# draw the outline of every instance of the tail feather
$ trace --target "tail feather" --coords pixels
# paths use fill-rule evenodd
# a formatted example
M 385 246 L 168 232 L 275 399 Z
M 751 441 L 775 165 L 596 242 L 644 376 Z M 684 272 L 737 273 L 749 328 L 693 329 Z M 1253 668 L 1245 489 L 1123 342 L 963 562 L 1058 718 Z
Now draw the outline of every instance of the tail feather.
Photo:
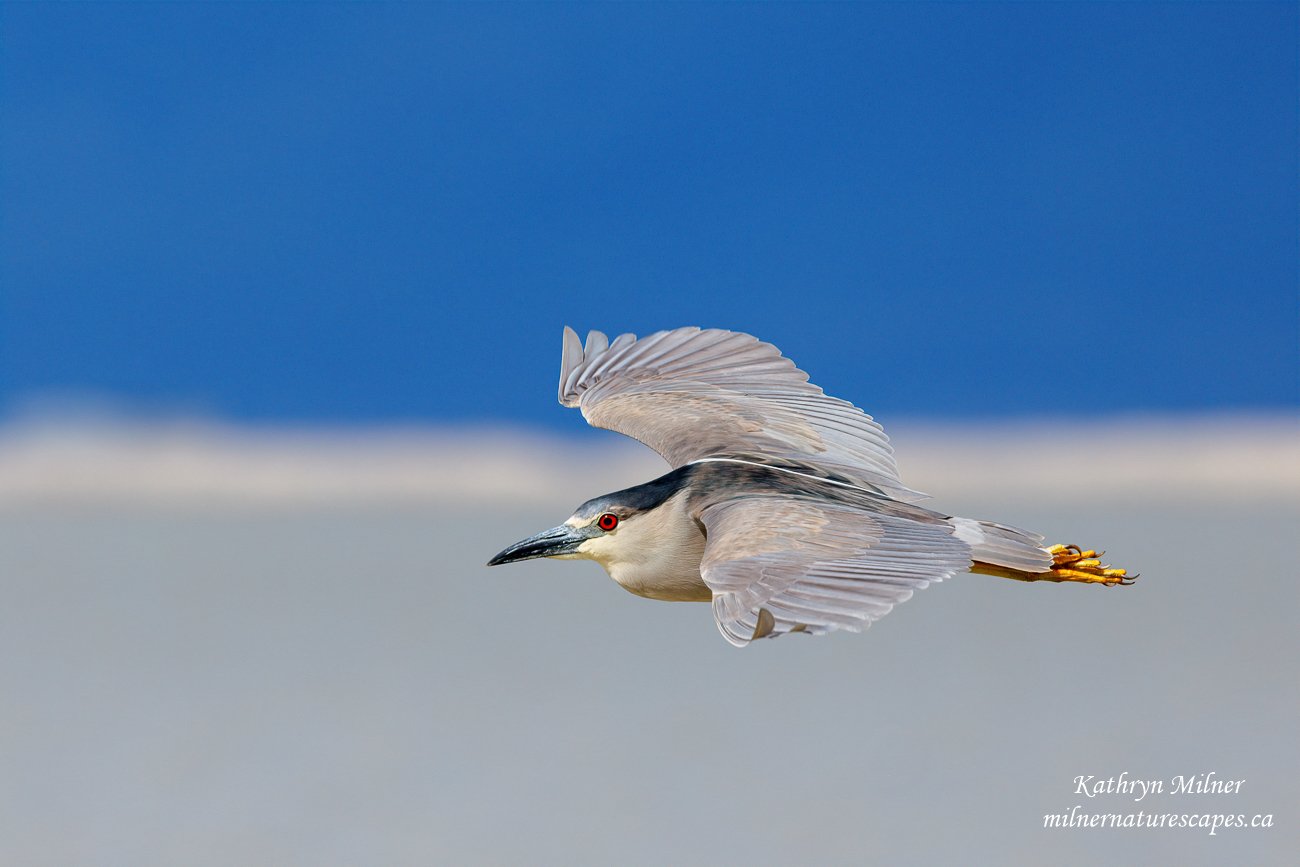
M 955 517 L 948 520 L 954 528 L 954 536 L 970 545 L 972 560 L 977 564 L 983 564 L 1014 572 L 1037 574 L 1048 571 L 1053 566 L 1053 556 L 1042 544 L 1044 536 L 995 523 Z

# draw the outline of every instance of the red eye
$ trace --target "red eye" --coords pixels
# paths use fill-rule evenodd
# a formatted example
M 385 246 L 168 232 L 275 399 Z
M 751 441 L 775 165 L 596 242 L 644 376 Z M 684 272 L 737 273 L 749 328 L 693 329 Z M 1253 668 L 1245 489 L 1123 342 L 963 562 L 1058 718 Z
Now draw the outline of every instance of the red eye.
M 611 513 L 605 513 L 599 517 L 596 523 L 599 528 L 605 532 L 612 531 L 618 525 L 619 521 L 618 517 Z

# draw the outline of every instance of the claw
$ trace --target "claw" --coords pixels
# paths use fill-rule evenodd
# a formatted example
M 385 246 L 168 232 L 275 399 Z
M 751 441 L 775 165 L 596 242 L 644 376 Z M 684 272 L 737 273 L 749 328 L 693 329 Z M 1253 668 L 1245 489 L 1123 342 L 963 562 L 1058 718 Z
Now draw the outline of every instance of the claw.
M 1132 584 L 1137 576 L 1129 576 L 1126 570 L 1121 568 L 1112 568 L 1102 563 L 1097 552 L 1091 549 L 1085 549 L 1072 545 L 1054 545 L 1046 550 L 1053 556 L 1053 563 L 1049 571 L 1038 575 L 1036 579 L 1057 582 L 1099 583 L 1107 586 Z

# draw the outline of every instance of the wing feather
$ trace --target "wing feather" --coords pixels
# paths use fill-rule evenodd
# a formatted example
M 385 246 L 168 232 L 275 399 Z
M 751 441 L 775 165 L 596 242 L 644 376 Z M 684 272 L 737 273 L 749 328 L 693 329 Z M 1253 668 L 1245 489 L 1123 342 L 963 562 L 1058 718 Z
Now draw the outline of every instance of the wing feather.
M 720 630 L 730 643 L 741 646 L 758 637 L 775 637 L 792 632 L 819 634 L 836 630 L 860 631 L 922 588 L 971 567 L 970 546 L 954 536 L 950 523 L 920 521 L 900 515 L 876 513 L 858 506 L 790 497 L 763 495 L 730 500 L 704 508 L 700 516 L 707 538 L 700 574 L 714 594 L 714 615 Z
M 757 455 L 812 465 L 856 483 L 883 489 L 902 500 L 923 497 L 901 485 L 889 440 L 878 423 L 851 403 L 828 396 L 774 346 L 744 333 L 692 327 L 660 332 L 639 339 L 626 333 L 611 343 L 602 332 L 591 331 L 584 347 L 571 328 L 564 331 L 559 397 L 562 405 L 580 408 L 588 423 L 631 436 L 651 447 L 675 467 L 704 458 Z

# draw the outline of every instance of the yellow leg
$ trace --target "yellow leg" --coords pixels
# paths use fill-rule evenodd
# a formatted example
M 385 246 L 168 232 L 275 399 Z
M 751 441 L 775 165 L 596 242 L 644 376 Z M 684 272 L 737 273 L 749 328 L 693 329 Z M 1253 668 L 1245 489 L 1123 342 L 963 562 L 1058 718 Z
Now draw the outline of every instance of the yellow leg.
M 1096 551 L 1082 549 L 1074 545 L 1055 545 L 1046 550 L 1053 555 L 1053 564 L 1049 571 L 1034 576 L 1027 580 L 1062 582 L 1097 583 L 1109 586 L 1132 584 L 1137 576 L 1129 576 L 1126 569 L 1112 568 L 1102 564 Z

